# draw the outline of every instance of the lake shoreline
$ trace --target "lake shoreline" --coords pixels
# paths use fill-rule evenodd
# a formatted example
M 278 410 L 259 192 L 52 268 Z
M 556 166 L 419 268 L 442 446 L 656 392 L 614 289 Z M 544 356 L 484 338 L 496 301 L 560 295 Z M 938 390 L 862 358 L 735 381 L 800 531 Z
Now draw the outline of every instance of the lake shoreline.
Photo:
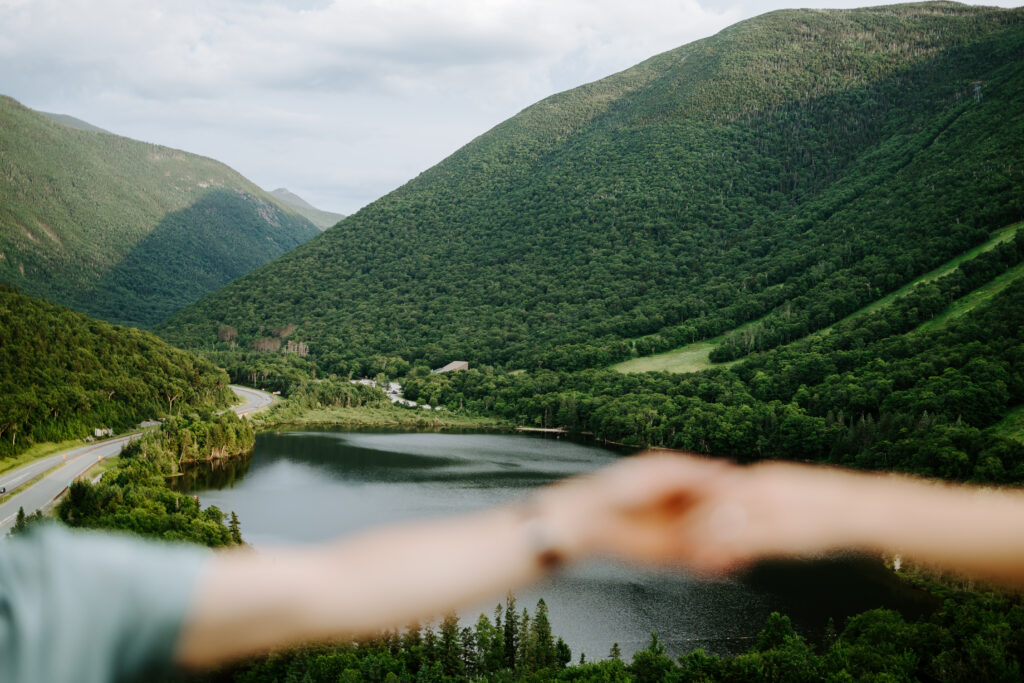
M 256 431 L 275 431 L 282 428 L 325 427 L 371 427 L 409 429 L 446 430 L 475 429 L 493 431 L 512 431 L 515 427 L 494 418 L 458 415 L 445 411 L 403 408 L 392 405 L 349 407 L 336 406 L 309 408 L 291 405 L 285 400 L 251 420 Z

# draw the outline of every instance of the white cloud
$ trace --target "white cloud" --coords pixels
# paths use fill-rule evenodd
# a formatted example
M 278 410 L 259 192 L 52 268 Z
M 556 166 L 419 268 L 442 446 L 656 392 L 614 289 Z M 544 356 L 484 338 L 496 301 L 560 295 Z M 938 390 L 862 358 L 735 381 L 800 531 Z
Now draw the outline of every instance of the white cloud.
M 35 108 L 72 114 L 115 132 L 218 158 L 267 188 L 285 185 L 322 208 L 350 212 L 423 170 L 475 136 L 540 98 L 628 67 L 652 55 L 712 33 L 747 16 L 771 9 L 768 2 L 703 3 L 697 0 L 345 0 L 265 0 L 0 0 L 0 90 Z

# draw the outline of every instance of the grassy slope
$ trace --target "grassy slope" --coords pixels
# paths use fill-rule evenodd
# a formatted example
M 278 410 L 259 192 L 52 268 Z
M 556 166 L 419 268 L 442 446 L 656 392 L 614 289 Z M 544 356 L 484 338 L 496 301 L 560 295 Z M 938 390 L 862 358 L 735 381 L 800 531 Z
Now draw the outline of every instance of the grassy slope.
M 154 233 L 185 230 L 171 241 L 175 249 L 148 255 L 136 279 L 152 284 L 167 281 L 187 282 L 194 278 L 174 271 L 175 262 L 190 263 L 210 251 L 226 247 L 228 251 L 253 255 L 244 270 L 227 272 L 215 282 L 218 287 L 319 233 L 312 224 L 287 209 L 230 168 L 214 160 L 105 133 L 72 129 L 5 97 L 0 97 L 0 279 L 33 296 L 42 296 L 93 315 L 102 314 L 121 323 L 153 324 L 165 315 L 130 310 L 133 290 L 124 296 L 111 297 L 109 288 L 133 288 L 132 277 L 118 277 L 117 268 L 134 257 Z M 239 225 L 236 216 L 247 214 L 240 228 L 222 235 L 221 224 Z M 217 225 L 195 243 L 188 242 L 207 225 Z M 232 214 L 220 210 L 228 197 L 233 200 Z M 111 317 L 111 311 L 125 313 L 124 318 Z M 175 309 L 187 302 L 175 301 Z
M 724 334 L 714 338 L 689 344 L 669 352 L 631 359 L 611 366 L 613 370 L 626 373 L 660 371 L 678 373 L 695 372 L 717 367 L 728 367 L 740 361 L 725 363 L 712 363 L 709 358 L 711 352 L 724 337 Z M 1024 223 L 1019 223 L 997 230 L 988 241 L 948 261 L 941 266 L 917 278 L 895 291 L 873 302 L 844 318 L 844 322 L 883 308 L 918 285 L 932 281 L 950 273 L 961 264 L 1014 238 Z M 991 282 L 956 301 L 943 313 L 920 327 L 924 330 L 940 326 L 946 321 L 958 317 L 971 310 L 979 304 L 990 299 L 1016 279 L 1024 275 L 1024 266 L 1018 265 Z M 739 332 L 758 321 L 753 321 L 737 328 L 733 332 Z M 827 333 L 832 327 L 828 327 L 814 334 Z
M 694 372 L 715 367 L 727 367 L 729 363 L 715 365 L 709 359 L 710 353 L 724 337 L 720 335 L 713 338 L 692 343 L 675 350 L 659 354 L 635 358 L 613 365 L 611 369 L 625 373 L 650 372 L 656 371 L 663 372 L 681 373 Z
M 302 207 L 290 205 L 291 210 L 307 219 L 321 230 L 325 230 L 336 224 L 345 217 L 343 215 L 325 211 L 319 209 Z
M 935 269 L 915 279 L 906 285 L 870 304 L 842 320 L 852 319 L 858 316 L 876 311 L 889 304 L 897 298 L 905 294 L 918 285 L 932 281 L 950 273 L 963 263 L 972 259 L 981 254 L 991 250 L 1000 244 L 1012 240 L 1020 229 L 1024 227 L 1024 223 L 1018 223 L 996 230 L 990 239 L 958 256 Z M 823 328 L 820 333 L 827 333 L 831 328 Z
M 989 429 L 995 433 L 1024 443 L 1024 406 L 1019 406 L 1013 410 L 1002 420 Z
M 820 329 L 866 303 L 865 291 L 891 291 L 985 239 L 987 232 L 1020 218 L 1020 188 L 1012 141 L 1021 138 L 1023 77 L 1014 61 L 1021 47 L 1023 11 L 1002 12 L 937 3 L 853 11 L 777 12 L 731 27 L 717 36 L 665 53 L 612 77 L 544 100 L 487 133 L 394 193 L 372 204 L 311 242 L 172 318 L 159 331 L 181 345 L 207 346 L 221 323 L 238 327 L 240 343 L 252 342 L 263 330 L 298 325 L 313 354 L 340 373 L 343 360 L 389 353 L 434 366 L 455 358 L 499 366 L 571 369 L 605 365 L 628 354 L 628 340 L 655 332 L 664 339 L 651 352 L 722 333 L 805 294 L 812 301 L 835 295 L 837 306 L 809 320 L 809 330 Z M 979 77 L 989 84 L 980 107 L 970 98 L 969 83 Z
M 71 116 L 57 113 L 45 112 L 40 111 L 39 113 L 43 114 L 49 118 L 63 125 L 80 130 L 104 133 L 110 132 Z
M 1018 264 L 993 280 L 955 301 L 943 312 L 921 325 L 920 330 L 927 330 L 936 329 L 964 315 L 980 305 L 990 300 L 1004 290 L 1015 281 L 1024 277 L 1024 264 Z

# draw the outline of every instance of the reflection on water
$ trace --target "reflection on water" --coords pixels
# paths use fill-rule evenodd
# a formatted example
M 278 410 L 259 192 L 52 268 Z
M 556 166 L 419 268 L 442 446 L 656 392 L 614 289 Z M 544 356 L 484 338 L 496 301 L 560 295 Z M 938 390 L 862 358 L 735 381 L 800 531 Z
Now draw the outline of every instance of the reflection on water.
M 383 432 L 320 432 L 258 434 L 253 457 L 192 471 L 174 483 L 177 489 L 198 491 L 203 504 L 239 513 L 245 540 L 256 546 L 321 541 L 391 522 L 464 513 L 521 498 L 533 487 L 601 467 L 622 455 L 610 450 L 565 440 L 521 435 Z M 707 583 L 678 574 L 650 573 L 605 563 L 571 569 L 520 595 L 520 605 L 533 605 L 542 595 L 550 608 L 553 627 L 570 645 L 578 658 L 581 649 L 590 658 L 604 658 L 615 641 L 627 656 L 645 646 L 654 630 L 673 654 L 701 647 L 717 653 L 736 653 L 749 648 L 771 610 L 789 613 L 800 630 L 813 639 L 820 636 L 830 616 L 841 626 L 844 616 L 882 605 L 913 615 L 929 608 L 931 600 L 897 581 L 875 558 L 846 559 L 840 561 L 762 566 L 742 578 Z M 490 615 L 502 595 L 462 615 L 469 625 L 481 611 Z
M 250 456 L 242 458 L 231 458 L 201 463 L 183 468 L 178 475 L 168 478 L 168 485 L 173 490 L 183 492 L 191 492 L 209 488 L 220 489 L 233 487 L 238 480 L 245 476 L 249 469 L 251 462 Z

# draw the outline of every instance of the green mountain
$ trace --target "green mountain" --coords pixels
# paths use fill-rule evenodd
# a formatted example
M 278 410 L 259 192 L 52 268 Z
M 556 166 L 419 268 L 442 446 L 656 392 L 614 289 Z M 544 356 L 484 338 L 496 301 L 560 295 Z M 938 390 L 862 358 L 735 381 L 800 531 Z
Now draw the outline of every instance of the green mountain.
M 319 228 L 325 230 L 340 221 L 344 215 L 318 209 L 285 188 L 279 188 L 268 193 L 282 202 L 307 219 Z
M 71 116 L 63 114 L 39 111 L 39 112 L 52 120 L 75 129 L 103 133 L 110 133 L 106 130 L 84 121 Z
M 31 295 L 42 296 L 104 320 L 144 327 L 154 324 L 176 310 L 295 247 L 320 232 L 309 222 L 285 207 L 230 168 L 210 159 L 101 132 L 76 129 L 56 122 L 5 97 L 0 97 L 0 282 L 7 282 Z
M 174 348 L 148 332 L 114 326 L 18 292 L 5 285 L 0 285 L 0 346 L 3 350 L 3 360 L 0 364 L 0 458 L 19 453 L 35 442 L 63 440 L 91 435 L 94 428 L 126 429 L 152 417 L 228 405 L 233 399 L 226 374 L 210 362 Z
M 939 2 L 850 10 L 772 12 L 656 57 L 608 78 L 543 100 L 473 141 L 428 171 L 303 246 L 169 318 L 157 331 L 178 345 L 212 344 L 222 324 L 237 331 L 237 343 L 256 344 L 271 330 L 288 330 L 327 371 L 345 372 L 377 354 L 435 367 L 453 359 L 513 368 L 579 369 L 667 350 L 762 319 L 760 349 L 770 348 L 834 322 L 989 238 L 990 233 L 1024 217 L 1024 69 L 1024 12 Z

